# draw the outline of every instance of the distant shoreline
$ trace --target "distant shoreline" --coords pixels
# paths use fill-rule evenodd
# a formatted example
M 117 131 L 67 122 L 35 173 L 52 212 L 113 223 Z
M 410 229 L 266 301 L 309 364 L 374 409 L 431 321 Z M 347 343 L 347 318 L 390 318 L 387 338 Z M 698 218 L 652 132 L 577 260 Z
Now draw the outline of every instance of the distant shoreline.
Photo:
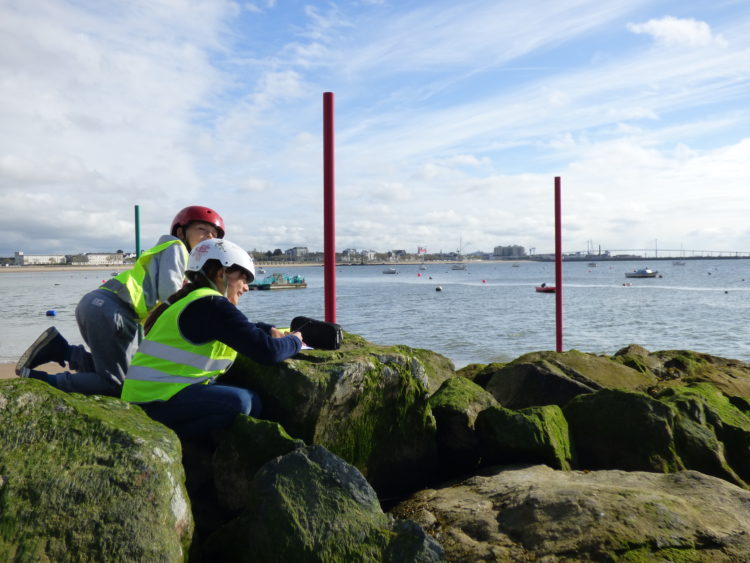
M 577 257 L 565 256 L 562 261 L 566 263 L 579 262 L 621 262 L 625 261 L 636 262 L 665 261 L 722 260 L 745 260 L 750 258 L 743 256 L 703 256 L 681 257 L 638 257 L 634 256 L 586 257 Z M 123 271 L 132 268 L 131 264 L 117 264 L 108 266 L 100 265 L 93 266 L 75 265 L 36 265 L 0 267 L 0 273 L 80 271 Z M 389 267 L 398 266 L 442 265 L 456 263 L 456 260 L 429 260 L 424 262 L 419 261 L 371 262 L 366 263 L 350 262 L 338 262 L 335 267 L 385 266 Z M 525 257 L 517 259 L 489 260 L 475 259 L 465 259 L 458 261 L 469 266 L 473 264 L 504 263 L 554 263 L 554 258 L 541 260 Z M 256 268 L 287 268 L 310 267 L 324 267 L 323 262 L 255 262 Z
M 0 267 L 0 273 L 21 273 L 57 271 L 118 271 L 123 271 L 131 268 L 133 265 L 121 265 L 99 266 L 62 265 L 55 266 L 51 265 L 39 265 L 17 266 Z
M 17 266 L 0 267 L 0 273 L 38 272 L 89 271 L 123 271 L 132 268 L 131 264 L 109 266 L 55 265 L 39 265 Z M 321 267 L 325 265 L 321 262 L 285 262 L 281 263 L 271 262 L 255 262 L 256 268 L 286 268 L 309 267 Z M 409 261 L 405 262 L 370 262 L 365 264 L 340 262 L 335 267 L 385 266 L 405 266 L 412 265 L 417 266 L 422 265 L 422 261 Z M 462 260 L 461 262 L 467 265 L 482 263 L 507 262 L 521 263 L 533 261 L 526 259 L 496 261 L 478 260 Z M 424 265 L 439 265 L 455 263 L 457 261 L 427 261 Z

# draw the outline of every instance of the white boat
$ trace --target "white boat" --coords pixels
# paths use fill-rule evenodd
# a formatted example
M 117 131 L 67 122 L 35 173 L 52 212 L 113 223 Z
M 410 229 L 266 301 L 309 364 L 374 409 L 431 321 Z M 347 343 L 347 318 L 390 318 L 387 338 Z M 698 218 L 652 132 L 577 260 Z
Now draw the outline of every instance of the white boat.
M 256 274 L 266 274 L 266 270 L 262 268 L 258 268 L 257 270 L 256 268 Z
M 390 267 L 392 268 L 387 268 L 382 271 L 383 274 L 398 274 L 398 271 L 394 268 Z
M 455 263 L 457 264 L 453 264 L 451 267 L 452 270 L 466 270 L 466 264 L 462 263 Z
M 625 278 L 654 278 L 658 276 L 658 271 L 654 271 L 645 267 L 644 269 L 640 269 L 625 273 Z
M 419 270 L 427 270 L 427 269 L 426 265 L 422 264 L 419 266 Z
M 682 266 L 686 265 L 686 262 L 684 261 L 677 260 L 672 262 L 672 265 L 677 266 Z
M 597 266 L 596 262 L 590 262 L 586 265 L 589 267 L 595 267 Z

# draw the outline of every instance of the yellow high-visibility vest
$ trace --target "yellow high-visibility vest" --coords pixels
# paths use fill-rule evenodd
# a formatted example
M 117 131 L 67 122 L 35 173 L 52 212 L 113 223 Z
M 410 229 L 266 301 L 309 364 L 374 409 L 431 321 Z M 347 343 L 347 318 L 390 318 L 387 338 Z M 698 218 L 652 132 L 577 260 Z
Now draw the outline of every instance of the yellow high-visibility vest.
M 177 239 L 165 242 L 143 252 L 135 263 L 133 268 L 120 273 L 103 284 L 101 288 L 121 295 L 124 291 L 130 298 L 125 300 L 130 302 L 139 319 L 144 321 L 152 309 L 158 304 L 158 300 L 150 309 L 146 304 L 143 286 L 147 271 L 148 264 L 153 260 L 155 256 L 173 244 L 179 244 L 183 252 L 185 263 L 187 263 L 188 257 L 187 249 L 181 240 Z
M 126 401 L 139 403 L 161 400 L 167 400 L 187 386 L 195 384 L 207 384 L 230 367 L 238 353 L 228 346 L 216 340 L 200 345 L 193 344 L 184 339 L 179 329 L 180 315 L 189 304 L 202 297 L 221 294 L 212 288 L 199 288 L 168 307 L 158 319 L 142 342 L 128 370 L 121 393 L 121 398 Z

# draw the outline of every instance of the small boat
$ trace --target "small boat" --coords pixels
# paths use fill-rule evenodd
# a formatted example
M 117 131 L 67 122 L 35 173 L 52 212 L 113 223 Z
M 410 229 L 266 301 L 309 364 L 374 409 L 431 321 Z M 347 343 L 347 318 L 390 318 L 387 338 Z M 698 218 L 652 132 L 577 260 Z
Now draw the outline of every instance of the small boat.
M 451 267 L 452 270 L 466 270 L 466 264 L 462 263 L 455 263 L 457 264 L 453 264 Z
M 304 277 L 300 276 L 290 276 L 280 273 L 275 273 L 262 279 L 257 279 L 248 285 L 249 290 L 265 290 L 288 289 L 297 289 L 306 288 L 307 284 Z
M 625 278 L 654 278 L 658 276 L 658 272 L 647 268 L 635 270 L 634 271 L 625 273 Z
M 548 286 L 545 284 L 540 285 L 542 286 L 536 286 L 535 289 L 536 292 L 545 293 L 555 293 L 556 291 L 556 287 L 554 286 Z
M 589 267 L 597 267 L 597 263 L 595 262 L 590 262 L 586 265 Z
M 266 274 L 266 270 L 262 268 L 257 268 L 256 270 L 256 274 Z
M 398 274 L 398 271 L 394 268 L 390 267 L 392 268 L 387 268 L 382 271 L 383 274 Z
M 426 265 L 423 264 L 419 266 L 419 270 L 427 270 L 427 269 Z
M 677 266 L 682 266 L 686 265 L 686 262 L 684 261 L 677 260 L 672 262 L 672 265 Z
M 516 268 L 514 267 L 519 267 L 519 264 L 518 263 L 514 263 L 513 262 L 512 267 Z

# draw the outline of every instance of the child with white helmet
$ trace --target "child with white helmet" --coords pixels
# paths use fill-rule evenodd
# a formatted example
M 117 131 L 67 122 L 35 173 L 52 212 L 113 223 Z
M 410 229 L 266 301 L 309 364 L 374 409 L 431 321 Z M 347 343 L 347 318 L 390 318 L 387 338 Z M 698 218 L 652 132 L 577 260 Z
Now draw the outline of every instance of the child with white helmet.
M 211 239 L 201 242 L 191 251 L 187 268 L 188 284 L 153 312 L 146 324 L 147 333 L 131 364 L 122 388 L 121 399 L 139 404 L 152 418 L 172 428 L 183 439 L 201 439 L 217 429 L 229 426 L 238 414 L 259 415 L 261 402 L 256 394 L 246 389 L 213 383 L 215 379 L 229 368 L 239 352 L 265 365 L 277 363 L 298 353 L 302 345 L 301 333 L 283 333 L 271 325 L 250 322 L 236 306 L 255 276 L 254 264 L 248 253 L 237 245 L 226 240 Z

